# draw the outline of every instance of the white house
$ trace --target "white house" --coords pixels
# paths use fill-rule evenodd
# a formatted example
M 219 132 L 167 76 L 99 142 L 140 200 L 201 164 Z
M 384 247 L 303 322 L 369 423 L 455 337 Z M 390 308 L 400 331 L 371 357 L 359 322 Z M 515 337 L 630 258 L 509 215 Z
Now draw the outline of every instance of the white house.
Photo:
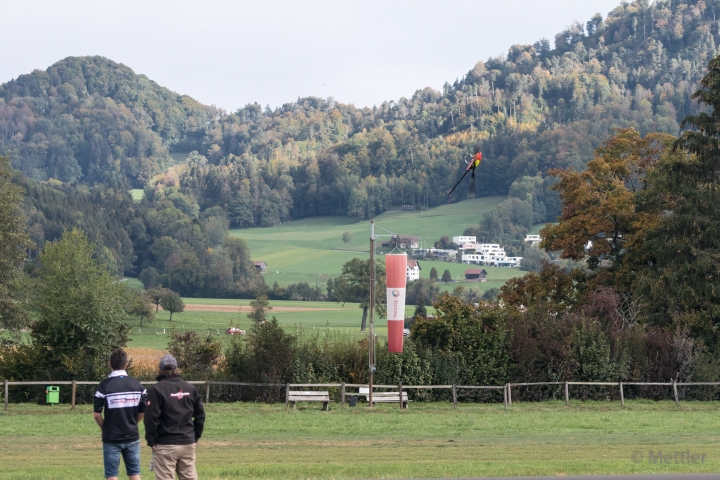
M 411 282 L 420 278 L 420 271 L 421 269 L 417 260 L 408 260 L 407 263 L 406 272 L 407 282 Z
M 497 253 L 487 253 L 465 254 L 461 257 L 463 263 L 468 264 L 489 265 L 489 266 L 518 268 L 523 257 L 507 257 L 503 249 L 501 254 Z
M 470 245 L 470 244 L 475 245 L 477 242 L 476 237 L 474 236 L 455 236 L 452 240 L 454 244 L 459 245 L 457 246 Z
M 477 244 L 476 249 L 475 249 L 477 253 L 480 253 L 496 255 L 505 255 L 504 249 L 498 244 Z
M 539 245 L 541 243 L 541 239 L 540 235 L 527 235 L 524 242 L 532 244 L 530 245 L 534 247 L 535 247 Z

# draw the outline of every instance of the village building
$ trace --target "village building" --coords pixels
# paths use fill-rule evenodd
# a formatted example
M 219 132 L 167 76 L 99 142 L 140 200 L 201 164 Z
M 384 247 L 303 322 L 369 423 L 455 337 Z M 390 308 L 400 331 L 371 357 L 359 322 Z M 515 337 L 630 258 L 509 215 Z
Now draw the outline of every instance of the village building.
M 468 264 L 475 263 L 473 264 L 501 267 L 516 268 L 520 266 L 522 257 L 508 257 L 504 249 L 498 244 L 477 244 L 476 254 L 463 254 L 461 258 L 462 263 Z
M 411 282 L 420 278 L 420 272 L 421 268 L 417 260 L 407 260 L 406 276 L 407 282 Z
M 466 269 L 465 272 L 465 280 L 472 282 L 486 282 L 487 272 L 483 269 Z
M 432 248 L 428 250 L 428 254 L 437 258 L 441 260 L 451 260 L 457 258 L 457 250 L 443 249 L 438 249 Z
M 258 272 L 259 273 L 265 273 L 267 270 L 267 266 L 265 262 L 263 261 L 254 261 L 252 262 L 254 267 Z
M 453 239 L 453 243 L 458 246 L 459 250 L 475 250 L 477 241 L 475 236 L 454 236 Z
M 527 235 L 525 238 L 525 242 L 531 244 L 531 246 L 536 247 L 540 244 L 542 239 L 540 235 Z
M 381 247 L 386 248 L 394 248 L 392 247 L 403 249 L 419 249 L 420 237 L 416 236 L 399 236 L 395 239 L 387 240 L 381 242 Z

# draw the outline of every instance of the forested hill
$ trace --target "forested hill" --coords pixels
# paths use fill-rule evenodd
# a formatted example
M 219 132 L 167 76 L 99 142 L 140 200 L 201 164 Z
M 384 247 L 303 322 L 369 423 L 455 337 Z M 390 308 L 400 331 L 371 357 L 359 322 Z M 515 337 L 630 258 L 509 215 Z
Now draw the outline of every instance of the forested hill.
M 179 95 L 158 85 L 142 75 L 136 75 L 130 68 L 101 57 L 68 57 L 43 71 L 37 70 L 0 86 L 0 154 L 9 154 L 15 167 L 34 180 L 47 180 L 51 178 L 64 182 L 106 183 L 116 187 L 127 186 L 141 187 L 156 174 L 162 171 L 170 161 L 169 148 L 190 149 L 200 145 L 205 133 L 205 125 L 214 114 L 214 109 L 203 106 L 190 97 Z
M 230 114 L 215 111 L 165 89 L 115 63 L 98 57 L 65 59 L 44 72 L 36 72 L 0 86 L 0 148 L 11 154 L 15 166 L 35 179 L 55 178 L 65 181 L 144 183 L 165 165 L 168 149 L 197 150 L 179 179 L 152 180 L 148 193 L 174 186 L 201 211 L 214 206 L 224 208 L 233 227 L 272 225 L 291 217 L 337 214 L 368 218 L 398 204 L 435 205 L 446 202 L 446 194 L 476 143 L 486 155 L 479 171 L 478 195 L 511 194 L 532 207 L 534 221 L 552 220 L 557 213 L 556 201 L 547 197 L 548 182 L 541 176 L 551 167 L 582 167 L 612 128 L 633 126 L 643 133 L 655 130 L 677 134 L 680 121 L 697 108 L 690 99 L 710 58 L 717 54 L 720 0 L 669 0 L 625 2 L 604 18 L 598 14 L 584 24 L 576 22 L 555 37 L 553 46 L 544 38 L 533 45 L 514 45 L 507 55 L 478 63 L 465 75 L 439 92 L 427 88 L 400 100 L 362 109 L 329 99 L 305 98 L 273 110 L 252 104 Z M 462 199 L 468 188 L 461 186 L 456 197 Z
M 678 134 L 679 122 L 696 108 L 690 99 L 710 58 L 717 53 L 719 1 L 674 0 L 670 1 L 624 3 L 604 18 L 597 14 L 585 24 L 575 23 L 556 36 L 554 50 L 546 39 L 531 45 L 514 45 L 505 56 L 478 63 L 461 79 L 437 92 L 426 87 L 410 97 L 363 109 L 311 97 L 271 111 L 250 105 L 211 125 L 202 151 L 209 164 L 191 169 L 181 183 L 199 199 L 202 208 L 211 205 L 228 205 L 235 226 L 270 225 L 286 217 L 336 213 L 367 218 L 397 204 L 436 205 L 446 201 L 445 195 L 476 142 L 486 155 L 479 173 L 480 195 L 507 194 L 514 180 L 541 175 L 552 167 L 582 167 L 612 128 L 632 126 L 643 132 L 660 131 Z M 538 187 L 515 189 L 534 198 L 536 221 L 552 220 L 558 211 L 544 206 L 547 183 L 540 178 L 524 183 Z M 460 188 L 457 195 L 462 198 L 466 189 Z

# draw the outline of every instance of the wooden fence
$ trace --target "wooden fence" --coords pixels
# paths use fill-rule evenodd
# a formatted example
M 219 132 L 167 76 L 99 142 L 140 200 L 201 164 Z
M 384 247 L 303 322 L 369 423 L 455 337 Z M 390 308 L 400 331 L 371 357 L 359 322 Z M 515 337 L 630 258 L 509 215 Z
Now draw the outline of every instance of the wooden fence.
M 625 405 L 624 392 L 624 386 L 659 386 L 672 387 L 675 403 L 679 405 L 678 387 L 701 386 L 720 386 L 720 382 L 664 382 L 660 383 L 638 382 L 575 382 L 567 381 L 557 382 L 508 383 L 504 385 L 496 386 L 435 385 L 404 385 L 400 383 L 396 385 L 373 385 L 373 389 L 397 389 L 402 399 L 402 390 L 441 389 L 451 389 L 454 408 L 458 409 L 457 390 L 502 390 L 504 407 L 512 406 L 512 387 L 523 387 L 553 385 L 564 385 L 565 404 L 569 406 L 570 394 L 570 386 L 611 386 L 619 388 L 620 405 Z M 285 387 L 285 402 L 287 407 L 290 390 L 294 388 L 304 387 L 315 388 L 340 388 L 341 394 L 341 407 L 345 406 L 347 393 L 346 388 L 369 388 L 368 384 L 329 383 L 317 384 L 261 383 L 227 382 L 217 381 L 187 381 L 191 384 L 205 386 L 205 402 L 210 403 L 211 385 L 223 385 L 245 387 Z M 72 389 L 71 398 L 71 409 L 75 409 L 77 385 L 98 385 L 98 381 L 85 381 L 11 382 L 4 379 L 4 409 L 8 410 L 10 386 L 49 386 L 70 385 Z M 157 381 L 140 381 L 144 385 L 154 385 Z

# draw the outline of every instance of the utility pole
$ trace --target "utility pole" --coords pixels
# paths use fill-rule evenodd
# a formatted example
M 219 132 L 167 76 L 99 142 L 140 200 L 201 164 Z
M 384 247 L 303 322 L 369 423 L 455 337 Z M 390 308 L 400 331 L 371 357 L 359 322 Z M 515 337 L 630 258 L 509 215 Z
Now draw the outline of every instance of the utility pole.
M 375 361 L 376 357 L 375 352 L 375 342 L 376 340 L 374 326 L 375 290 L 375 263 L 374 259 L 375 249 L 375 241 L 378 237 L 383 236 L 397 238 L 397 235 L 384 229 L 390 235 L 376 235 L 374 221 L 371 221 L 370 250 L 370 293 L 369 298 L 370 302 L 369 309 L 369 343 L 368 341 L 369 387 L 368 398 L 370 407 L 372 408 L 374 373 L 376 369 Z
M 371 221 L 370 252 L 370 286 L 369 339 L 369 404 L 372 409 L 373 385 L 375 366 L 375 340 L 373 311 L 375 303 L 375 267 L 374 256 L 375 242 L 374 221 Z

